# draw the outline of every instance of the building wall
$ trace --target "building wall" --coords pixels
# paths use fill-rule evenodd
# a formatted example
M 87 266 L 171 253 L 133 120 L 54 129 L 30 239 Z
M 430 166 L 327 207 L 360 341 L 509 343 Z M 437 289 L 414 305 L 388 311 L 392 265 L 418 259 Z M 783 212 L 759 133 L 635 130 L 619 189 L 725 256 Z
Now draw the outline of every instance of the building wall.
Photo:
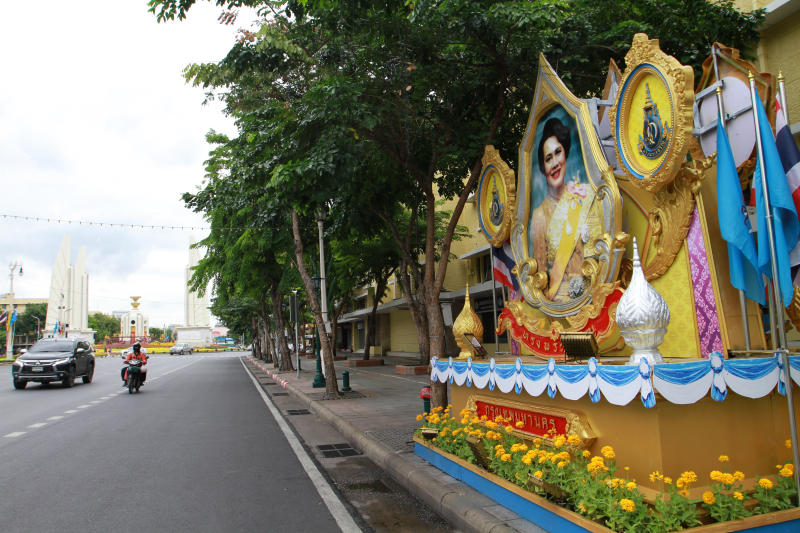
M 18 298 L 14 297 L 14 304 L 17 310 L 18 314 L 25 312 L 26 308 L 31 305 L 40 304 L 48 304 L 48 298 Z M 7 297 L 0 297 L 0 310 L 4 310 L 6 306 L 10 304 L 10 299 Z
M 419 346 L 417 334 L 410 312 L 407 310 L 398 310 L 389 314 L 389 326 L 391 330 L 390 349 L 392 351 L 417 353 L 419 350 Z

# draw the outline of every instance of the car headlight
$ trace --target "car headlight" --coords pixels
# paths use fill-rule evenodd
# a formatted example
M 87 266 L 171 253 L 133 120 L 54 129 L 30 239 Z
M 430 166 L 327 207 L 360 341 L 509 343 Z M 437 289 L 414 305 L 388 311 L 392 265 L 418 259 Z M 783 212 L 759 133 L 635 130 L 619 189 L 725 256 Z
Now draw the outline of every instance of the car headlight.
M 56 366 L 69 363 L 71 360 L 71 358 L 63 358 L 65 359 L 60 359 L 53 362 L 53 365 Z

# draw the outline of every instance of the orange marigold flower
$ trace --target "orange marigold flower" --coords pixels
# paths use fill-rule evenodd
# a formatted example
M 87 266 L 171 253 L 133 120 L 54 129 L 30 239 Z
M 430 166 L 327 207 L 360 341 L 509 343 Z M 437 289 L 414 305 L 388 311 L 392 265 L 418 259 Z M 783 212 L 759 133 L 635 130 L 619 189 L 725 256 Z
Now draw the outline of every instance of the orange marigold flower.
M 567 437 L 567 442 L 572 445 L 576 445 L 580 444 L 581 440 L 576 434 L 572 434 Z
M 792 441 L 789 439 L 788 438 L 785 442 L 785 446 L 787 449 L 791 449 L 792 447 Z
M 587 510 L 584 504 L 584 502 L 580 502 L 578 506 L 578 509 L 581 513 L 585 514 Z
M 707 491 L 703 493 L 702 498 L 705 503 L 709 505 L 713 505 L 716 501 L 714 494 L 710 491 Z
M 519 429 L 523 428 L 524 426 L 524 421 L 520 420 L 515 423 L 515 427 Z
M 733 477 L 735 481 L 741 481 L 745 479 L 745 476 L 743 472 L 739 471 L 735 471 L 733 474 Z
M 738 491 L 734 491 L 733 493 L 733 497 L 738 500 L 741 501 L 743 500 L 743 495 L 742 493 Z
M 788 478 L 793 476 L 793 470 L 789 468 L 785 467 L 784 467 L 779 472 L 782 477 L 784 477 Z
M 622 509 L 627 512 L 633 512 L 635 509 L 635 504 L 632 500 L 625 498 L 624 498 L 620 500 L 619 504 Z
M 589 458 L 587 457 L 591 456 L 591 452 L 588 450 L 583 450 L 582 455 L 585 458 Z
M 718 458 L 719 462 L 724 463 L 729 461 L 729 457 L 726 455 L 720 455 Z
M 766 478 L 763 478 L 759 479 L 758 484 L 761 488 L 768 490 L 772 489 L 773 485 L 772 481 Z
M 635 490 L 637 488 L 637 484 L 633 481 L 631 481 L 626 484 L 626 488 L 631 490 Z
M 506 427 L 505 425 L 505 430 L 508 434 L 512 433 L 514 429 L 513 426 L 509 425 L 507 425 Z
M 670 485 L 672 484 L 672 478 L 667 476 L 664 476 L 663 479 L 664 483 Z
M 532 460 L 530 456 L 524 455 L 521 460 L 526 465 L 530 465 L 532 462 Z
M 544 478 L 543 477 L 543 473 L 540 469 L 533 474 L 535 478 L 540 479 Z
M 563 446 L 566 443 L 567 439 L 562 435 L 558 435 L 554 440 L 554 447 L 559 448 Z
M 601 450 L 601 454 L 607 459 L 614 459 L 615 457 L 615 453 L 612 447 L 610 446 L 604 446 Z
M 501 460 L 504 462 L 511 462 L 511 455 L 507 453 L 501 456 Z

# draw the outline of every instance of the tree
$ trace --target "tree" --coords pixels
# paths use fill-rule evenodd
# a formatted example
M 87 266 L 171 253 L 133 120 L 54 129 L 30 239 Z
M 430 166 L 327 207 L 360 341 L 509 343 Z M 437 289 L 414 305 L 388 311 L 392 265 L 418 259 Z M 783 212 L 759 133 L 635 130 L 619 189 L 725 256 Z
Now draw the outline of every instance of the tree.
M 95 339 L 100 342 L 107 337 L 115 337 L 119 335 L 121 326 L 120 320 L 110 315 L 97 312 L 88 316 L 88 327 L 95 331 Z M 152 334 L 153 328 L 150 329 Z

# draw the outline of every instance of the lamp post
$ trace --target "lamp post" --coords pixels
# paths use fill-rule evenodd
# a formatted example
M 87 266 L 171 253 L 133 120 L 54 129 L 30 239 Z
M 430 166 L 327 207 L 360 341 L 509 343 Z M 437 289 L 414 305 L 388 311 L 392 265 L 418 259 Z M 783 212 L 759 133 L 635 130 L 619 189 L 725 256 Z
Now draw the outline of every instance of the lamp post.
M 326 333 L 330 334 L 330 328 L 328 320 L 326 281 L 324 248 L 323 231 L 323 225 L 325 218 L 325 213 L 324 209 L 320 209 L 317 214 L 318 229 L 320 258 L 321 304 L 321 310 Z
M 292 289 L 293 295 L 293 303 L 295 323 L 295 341 L 294 345 L 296 354 L 297 366 L 297 377 L 299 377 L 301 368 L 299 345 L 299 340 L 298 327 L 300 318 L 299 315 L 299 307 L 297 293 L 297 289 Z
M 36 340 L 38 340 L 40 335 L 40 320 L 38 317 L 34 316 L 33 317 L 37 322 L 36 336 Z
M 316 332 L 315 340 L 316 370 L 312 386 L 314 388 L 321 388 L 326 386 L 326 381 L 322 371 L 320 344 L 319 328 L 315 328 Z M 315 292 L 320 291 L 321 281 L 321 276 L 315 276 L 311 279 L 314 285 Z
M 23 275 L 22 263 L 14 262 L 9 264 L 10 289 L 9 294 L 9 302 L 7 306 L 7 323 L 8 327 L 7 331 L 6 354 L 6 358 L 10 359 L 13 358 L 13 347 L 14 325 L 12 321 L 14 306 L 14 275 L 18 268 L 19 277 Z

